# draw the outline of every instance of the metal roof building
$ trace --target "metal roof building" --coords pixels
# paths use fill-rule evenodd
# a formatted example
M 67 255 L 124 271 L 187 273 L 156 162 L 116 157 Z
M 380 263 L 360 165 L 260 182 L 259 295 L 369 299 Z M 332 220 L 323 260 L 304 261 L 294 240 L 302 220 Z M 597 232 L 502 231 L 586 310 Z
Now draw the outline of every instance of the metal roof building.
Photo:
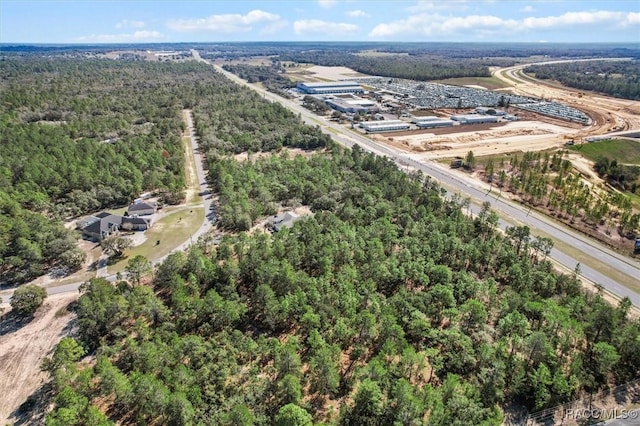
M 418 128 L 422 129 L 429 128 L 450 127 L 454 125 L 454 121 L 453 120 L 443 119 L 435 119 L 437 120 L 432 120 L 418 121 L 415 123 Z
M 368 133 L 380 132 L 391 131 L 397 131 L 406 130 L 410 129 L 410 125 L 404 121 L 398 120 L 387 120 L 383 121 L 379 121 L 369 122 L 362 123 L 362 128 Z
M 299 82 L 296 87 L 300 91 L 307 94 L 328 94 L 351 93 L 364 93 L 364 90 L 358 83 L 350 81 L 337 81 L 335 82 L 321 82 L 315 83 Z
M 369 100 L 356 98 L 348 99 L 336 98 L 325 100 L 325 102 L 327 105 L 336 110 L 346 113 L 353 113 L 378 111 L 379 109 L 376 107 L 375 102 Z
M 451 116 L 451 120 L 457 121 L 463 124 L 471 124 L 492 123 L 496 123 L 499 121 L 497 116 L 484 115 L 472 114 L 468 114 L 466 115 L 455 115 Z
M 422 122 L 439 120 L 441 118 L 437 116 L 412 116 L 412 122 L 417 124 L 418 122 Z

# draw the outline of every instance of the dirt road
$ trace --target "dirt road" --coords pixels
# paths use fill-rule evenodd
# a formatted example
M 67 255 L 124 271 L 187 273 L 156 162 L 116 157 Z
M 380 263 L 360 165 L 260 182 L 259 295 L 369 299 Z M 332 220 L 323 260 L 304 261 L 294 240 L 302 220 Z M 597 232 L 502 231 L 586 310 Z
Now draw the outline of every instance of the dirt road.
M 69 304 L 78 298 L 79 294 L 77 293 L 49 296 L 36 314 L 34 319 L 17 329 L 3 320 L 0 327 L 0 394 L 2 398 L 0 402 L 0 424 L 14 424 L 19 420 L 15 415 L 16 410 L 49 379 L 48 373 L 39 370 L 43 360 L 48 356 L 60 339 L 68 334 L 75 315 L 65 309 Z M 35 421 L 23 419 L 27 425 Z
M 640 129 L 640 101 L 635 101 L 615 98 L 554 85 L 544 80 L 539 80 L 523 74 L 522 70 L 530 64 L 526 64 L 502 69 L 495 72 L 494 76 L 513 86 L 510 90 L 515 94 L 550 99 L 581 110 L 588 114 L 593 120 L 592 125 L 574 134 L 575 139 L 584 137 L 626 130 Z

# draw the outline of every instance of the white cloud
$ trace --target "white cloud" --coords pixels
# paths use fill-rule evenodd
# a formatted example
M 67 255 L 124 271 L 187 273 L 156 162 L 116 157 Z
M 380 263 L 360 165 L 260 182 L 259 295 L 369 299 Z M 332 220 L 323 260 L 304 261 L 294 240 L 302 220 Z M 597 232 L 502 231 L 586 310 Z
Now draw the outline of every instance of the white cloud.
M 431 14 L 423 13 L 410 16 L 405 19 L 379 24 L 370 31 L 369 36 L 375 38 L 394 38 L 402 35 L 431 36 L 442 38 L 456 36 L 463 36 L 467 39 L 482 38 L 492 35 L 504 34 L 506 36 L 515 32 L 541 30 L 565 29 L 574 26 L 600 24 L 612 24 L 618 27 L 634 26 L 640 23 L 640 13 L 630 12 L 591 11 L 587 12 L 569 12 L 558 16 L 536 17 L 528 17 L 520 20 L 506 19 L 491 15 L 446 16 L 435 13 Z
M 344 13 L 348 16 L 356 18 L 361 17 L 370 17 L 371 15 L 366 12 L 362 10 L 351 10 Z
M 481 31 L 485 36 L 489 33 L 505 29 L 514 29 L 517 25 L 517 21 L 513 20 L 504 20 L 498 17 L 487 15 L 474 15 L 458 17 L 443 16 L 436 14 L 422 14 L 412 16 L 406 19 L 392 22 L 387 24 L 379 24 L 368 34 L 372 37 L 379 38 L 392 38 L 399 35 L 406 34 L 422 35 L 429 36 L 434 35 L 451 36 L 463 30 L 465 34 L 469 35 L 471 31 Z
M 534 7 L 530 5 L 527 5 L 520 9 L 520 11 L 526 13 L 530 13 L 535 11 Z
M 640 12 L 630 12 L 632 13 L 628 13 L 625 20 L 623 20 L 622 25 L 626 26 L 631 25 L 640 25 Z
M 260 24 L 273 24 L 281 20 L 279 15 L 274 14 L 260 10 L 253 10 L 244 15 L 233 14 L 212 15 L 206 18 L 172 19 L 167 22 L 167 27 L 174 31 L 183 32 L 190 32 L 207 31 L 222 34 L 231 34 L 239 32 L 247 32 L 253 30 L 253 25 Z
M 535 17 L 530 17 L 523 20 L 524 27 L 528 29 L 549 29 L 553 28 L 588 24 L 609 23 L 614 23 L 622 25 L 627 24 L 632 24 L 638 21 L 638 13 L 631 12 L 627 13 L 623 12 L 603 11 L 591 11 L 587 12 L 568 12 L 559 16 Z
M 294 22 L 294 31 L 298 34 L 306 34 L 313 33 L 329 35 L 343 35 L 356 32 L 360 29 L 357 25 L 346 23 L 329 22 L 315 19 L 309 20 L 299 20 Z
M 334 6 L 337 2 L 337 0 L 318 0 L 318 5 L 323 8 L 330 8 Z
M 115 28 L 119 29 L 124 28 L 142 28 L 145 26 L 145 22 L 141 21 L 129 20 L 125 19 L 115 24 Z
M 420 13 L 441 10 L 458 10 L 458 11 L 467 9 L 468 0 L 449 0 L 445 1 L 419 1 L 414 5 L 405 8 L 408 12 L 415 13 Z
M 87 43 L 123 43 L 146 42 L 158 41 L 166 37 L 161 33 L 154 30 L 140 30 L 133 33 L 109 34 L 94 34 L 86 36 L 82 36 L 75 39 L 76 42 Z

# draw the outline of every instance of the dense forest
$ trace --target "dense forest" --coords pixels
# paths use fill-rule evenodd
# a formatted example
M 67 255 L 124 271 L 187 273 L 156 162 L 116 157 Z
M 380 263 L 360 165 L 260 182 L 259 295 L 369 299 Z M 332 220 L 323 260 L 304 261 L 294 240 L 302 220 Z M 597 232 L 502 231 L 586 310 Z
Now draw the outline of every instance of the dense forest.
M 640 372 L 640 322 L 628 318 L 629 300 L 612 307 L 598 294 L 587 293 L 581 288 L 578 269 L 571 275 L 557 274 L 546 257 L 552 245 L 544 238 L 532 238 L 528 227 L 509 228 L 505 235 L 496 229 L 497 217 L 487 204 L 475 219 L 465 215 L 466 200 L 457 197 L 445 202 L 441 187 L 419 174 L 404 174 L 388 159 L 364 153 L 358 146 L 349 151 L 330 144 L 317 144 L 315 156 L 291 156 L 287 150 L 239 162 L 228 154 L 264 147 L 263 139 L 287 141 L 277 126 L 269 127 L 269 115 L 276 106 L 236 86 L 230 96 L 213 95 L 198 107 L 198 126 L 205 139 L 210 180 L 221 201 L 221 225 L 230 230 L 243 229 L 275 208 L 305 204 L 315 213 L 274 234 L 260 232 L 229 234 L 218 244 L 204 237 L 189 252 L 172 254 L 150 276 L 127 276 L 115 285 L 97 278 L 85 283 L 77 308 L 79 336 L 63 339 L 44 367 L 52 373 L 56 405 L 46 420 L 48 425 L 135 423 L 141 424 L 308 425 L 315 423 L 349 425 L 499 425 L 503 419 L 502 406 L 516 403 L 535 411 L 637 377 Z M 227 130 L 236 126 L 237 117 L 257 117 L 259 130 L 247 124 L 248 148 L 233 145 L 243 137 Z M 310 129 L 296 144 L 318 141 L 318 130 Z
M 225 79 L 220 79 L 208 65 L 192 62 L 177 64 L 99 60 L 51 60 L 15 58 L 0 62 L 0 124 L 0 230 L 0 273 L 4 284 L 19 283 L 33 278 L 56 266 L 70 270 L 81 266 L 84 256 L 76 247 L 74 234 L 63 227 L 60 221 L 109 207 L 125 205 L 145 191 L 164 193 L 167 200 L 179 199 L 184 186 L 184 156 L 180 139 L 183 129 L 182 108 L 192 108 L 203 149 L 214 148 L 221 152 L 267 151 L 289 146 L 312 148 L 325 146 L 331 138 L 316 129 L 300 125 L 290 112 L 278 104 L 267 104 L 251 91 L 238 93 L 237 88 Z
M 320 131 L 319 127 L 310 127 L 305 125 L 291 112 L 279 103 L 268 102 L 255 92 L 249 89 L 239 90 L 237 86 L 228 82 L 219 86 L 209 85 L 199 86 L 197 92 L 200 97 L 193 109 L 194 121 L 200 149 L 209 156 L 221 154 L 236 154 L 244 152 L 268 152 L 287 147 L 306 149 L 315 149 L 330 145 L 331 138 Z
M 237 75 L 250 83 L 255 83 L 259 82 L 270 91 L 286 98 L 292 97 L 284 89 L 295 87 L 295 83 L 282 75 L 282 68 L 276 64 L 268 65 L 261 65 L 233 64 L 226 64 L 222 67 L 227 71 Z
M 302 63 L 311 63 L 324 66 L 344 66 L 365 74 L 397 78 L 403 78 L 421 81 L 463 77 L 487 77 L 491 75 L 487 66 L 483 64 L 478 60 L 456 60 L 443 57 L 428 55 L 394 55 L 391 61 L 387 55 L 379 56 L 360 55 L 341 52 L 324 52 L 317 52 L 283 53 L 277 58 L 281 61 L 290 61 Z
M 171 64 L 118 62 L 110 60 L 35 59 L 14 57 L 0 62 L 0 277 L 0 284 L 19 283 L 39 275 L 53 267 L 73 269 L 82 264 L 83 254 L 75 248 L 75 235 L 64 228 L 61 221 L 108 207 L 125 205 L 144 191 L 155 191 L 169 195 L 180 194 L 184 186 L 184 154 L 180 139 L 184 127 L 181 109 L 195 104 L 198 98 L 196 82 L 204 86 L 216 81 L 210 68 L 197 63 Z
M 556 80 L 566 86 L 579 89 L 598 92 L 620 98 L 635 100 L 640 100 L 640 59 L 629 61 L 594 61 L 563 63 L 529 66 L 524 71 L 531 74 L 540 79 Z

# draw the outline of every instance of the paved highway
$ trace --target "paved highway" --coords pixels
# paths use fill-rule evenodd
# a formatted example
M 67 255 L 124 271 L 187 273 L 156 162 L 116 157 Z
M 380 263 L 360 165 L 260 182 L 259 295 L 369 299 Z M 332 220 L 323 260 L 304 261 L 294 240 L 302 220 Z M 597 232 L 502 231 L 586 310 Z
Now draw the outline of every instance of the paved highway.
M 500 225 L 503 230 L 508 226 L 525 225 L 529 226 L 533 235 L 545 235 L 551 237 L 556 244 L 549 257 L 566 272 L 573 271 L 579 263 L 582 278 L 599 285 L 616 297 L 628 297 L 635 306 L 640 307 L 640 294 L 625 285 L 640 284 L 640 263 L 617 253 L 607 247 L 580 234 L 549 218 L 532 211 L 528 208 L 507 199 L 499 197 L 495 192 L 489 193 L 483 185 L 461 176 L 456 172 L 433 162 L 421 162 L 413 159 L 411 155 L 373 141 L 366 136 L 336 123 L 320 118 L 294 101 L 288 100 L 249 83 L 215 65 L 216 70 L 236 82 L 256 90 L 265 98 L 274 102 L 278 102 L 299 114 L 304 121 L 312 125 L 317 125 L 328 132 L 335 140 L 347 147 L 357 144 L 368 151 L 391 158 L 401 167 L 409 167 L 419 170 L 437 180 L 449 191 L 470 198 L 472 212 L 477 213 L 484 201 L 489 201 L 494 211 L 501 217 Z M 559 248 L 560 244 L 570 248 L 571 252 Z M 611 274 L 602 271 L 613 271 Z
M 557 244 L 550 254 L 550 258 L 560 267 L 567 271 L 572 271 L 580 263 L 581 277 L 599 285 L 617 297 L 628 297 L 635 306 L 640 307 L 640 295 L 624 284 L 640 283 L 640 264 L 617 253 L 602 245 L 579 234 L 560 224 L 529 209 L 486 190 L 482 185 L 464 177 L 436 163 L 418 161 L 407 154 L 375 142 L 365 136 L 344 126 L 320 118 L 295 102 L 282 98 L 263 89 L 250 84 L 218 66 L 214 65 L 216 70 L 230 79 L 259 92 L 264 98 L 274 102 L 278 102 L 299 114 L 306 123 L 319 126 L 326 131 L 338 142 L 347 147 L 357 144 L 367 151 L 386 156 L 402 167 L 409 167 L 419 170 L 437 180 L 449 191 L 470 198 L 470 210 L 476 214 L 484 201 L 489 201 L 494 211 L 502 218 L 499 223 L 502 230 L 508 226 L 525 225 L 530 227 L 533 235 L 541 234 L 551 237 Z M 193 147 L 196 154 L 197 171 L 203 193 L 208 193 L 202 163 L 202 158 L 198 152 L 190 114 L 187 115 Z M 49 294 L 76 291 L 79 283 L 63 286 L 47 288 Z M 215 218 L 208 214 L 202 226 L 194 236 L 200 235 L 207 231 Z M 210 202 L 205 195 L 204 199 L 206 212 L 210 211 Z M 559 241 L 563 246 L 571 248 L 571 253 L 559 248 Z M 189 240 L 176 250 L 183 249 L 190 244 Z M 6 303 L 11 294 L 3 294 L 3 298 Z M 616 273 L 609 274 L 601 272 L 612 270 Z M 194 57 L 200 60 L 199 55 L 194 51 Z

